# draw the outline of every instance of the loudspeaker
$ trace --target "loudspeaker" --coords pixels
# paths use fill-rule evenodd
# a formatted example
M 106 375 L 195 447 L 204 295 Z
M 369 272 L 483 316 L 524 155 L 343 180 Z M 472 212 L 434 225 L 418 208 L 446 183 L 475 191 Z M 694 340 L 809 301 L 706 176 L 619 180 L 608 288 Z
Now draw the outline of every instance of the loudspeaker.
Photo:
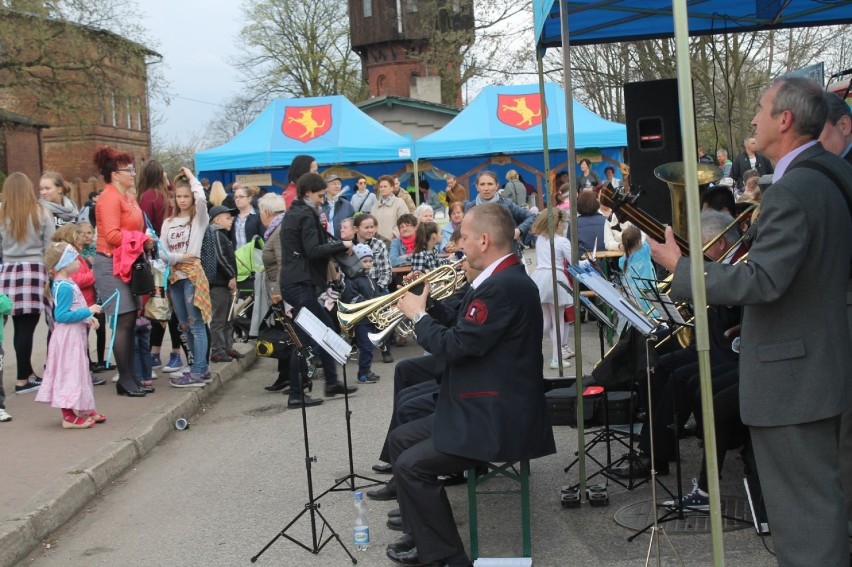
M 670 224 L 672 219 L 671 198 L 667 184 L 654 176 L 653 171 L 658 166 L 670 162 L 683 161 L 677 85 L 676 78 L 624 84 L 625 109 L 627 133 L 628 157 L 630 169 L 631 190 L 641 192 L 636 205 L 661 223 Z
M 768 535 L 771 533 L 769 527 L 768 519 L 758 476 L 756 472 L 748 472 L 744 479 L 744 485 L 755 530 L 758 535 Z

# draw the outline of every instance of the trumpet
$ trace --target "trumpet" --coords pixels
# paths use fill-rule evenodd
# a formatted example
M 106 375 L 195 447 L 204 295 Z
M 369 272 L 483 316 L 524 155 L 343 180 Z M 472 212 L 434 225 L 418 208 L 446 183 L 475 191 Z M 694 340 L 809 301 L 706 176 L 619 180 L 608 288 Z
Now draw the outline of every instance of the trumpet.
M 430 283 L 430 297 L 436 301 L 440 301 L 448 298 L 464 283 L 465 279 L 464 273 L 459 269 L 464 258 L 453 263 L 441 266 L 399 288 L 391 294 L 355 303 L 347 304 L 338 300 L 338 320 L 343 331 L 349 332 L 359 323 L 365 319 L 369 320 L 379 329 L 380 333 L 369 333 L 369 339 L 375 344 L 380 344 L 405 318 L 403 313 L 397 306 L 397 302 L 409 291 L 426 282 Z

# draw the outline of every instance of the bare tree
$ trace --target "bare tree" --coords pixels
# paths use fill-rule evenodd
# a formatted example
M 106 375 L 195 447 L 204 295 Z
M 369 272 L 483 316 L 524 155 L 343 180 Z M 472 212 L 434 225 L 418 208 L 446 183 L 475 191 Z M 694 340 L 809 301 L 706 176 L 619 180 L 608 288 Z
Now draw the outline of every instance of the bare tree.
M 171 176 L 175 175 L 181 167 L 187 167 L 194 171 L 194 165 L 195 153 L 204 149 L 204 138 L 200 135 L 195 133 L 188 136 L 182 137 L 180 141 L 166 140 L 155 138 L 152 143 L 151 158 L 160 162 L 167 173 Z
M 148 63 L 159 58 L 153 50 L 138 40 L 146 35 L 143 27 L 132 27 L 139 38 L 120 36 L 106 30 L 119 28 L 125 30 L 128 26 L 118 24 L 139 17 L 133 0 L 0 0 L 0 105 L 18 112 L 35 115 L 45 120 L 66 125 L 76 124 L 81 127 L 102 122 L 110 100 L 122 100 L 135 93 L 127 88 L 128 78 L 135 80 L 149 75 Z
M 238 95 L 228 101 L 221 112 L 207 124 L 203 145 L 207 148 L 224 144 L 243 130 L 257 117 L 264 108 L 266 102 Z
M 308 2 L 301 0 L 247 0 L 243 7 L 246 22 L 241 32 L 241 40 L 250 50 L 236 59 L 235 64 L 242 74 L 248 90 L 256 100 L 266 100 L 280 96 L 293 97 L 308 97 L 341 94 L 357 100 L 363 89 L 360 73 L 360 61 L 350 50 L 347 8 L 344 0 L 326 0 L 319 2 Z

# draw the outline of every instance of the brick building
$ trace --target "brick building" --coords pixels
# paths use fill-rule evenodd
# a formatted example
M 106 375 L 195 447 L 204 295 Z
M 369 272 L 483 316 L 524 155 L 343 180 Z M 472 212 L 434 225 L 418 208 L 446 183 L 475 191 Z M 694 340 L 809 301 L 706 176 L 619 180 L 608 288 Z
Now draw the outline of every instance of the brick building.
M 43 170 L 42 139 L 42 130 L 46 125 L 29 118 L 10 112 L 0 110 L 0 172 L 7 174 L 11 172 L 18 171 L 25 173 L 31 178 L 39 176 Z
M 147 94 L 147 64 L 160 58 L 154 51 L 107 31 L 55 20 L 36 14 L 0 9 L 0 43 L 4 47 L 3 57 L 18 61 L 27 72 L 24 76 L 0 71 L 0 109 L 45 127 L 40 134 L 41 169 L 59 170 L 69 182 L 78 178 L 85 180 L 97 173 L 91 160 L 96 146 L 107 145 L 133 153 L 139 166 L 150 154 L 150 131 Z M 6 136 L 6 156 L 24 153 L 18 144 L 32 144 L 32 135 L 26 136 L 19 123 L 12 137 Z M 0 168 L 15 167 L 8 159 Z
M 441 75 L 459 77 L 459 69 L 453 62 L 459 54 L 431 54 L 436 32 L 456 46 L 473 42 L 473 0 L 349 0 L 350 35 L 352 48 L 361 58 L 363 79 L 368 83 L 371 97 L 394 96 L 453 106 L 461 106 L 461 93 L 458 81 L 454 85 L 442 84 Z

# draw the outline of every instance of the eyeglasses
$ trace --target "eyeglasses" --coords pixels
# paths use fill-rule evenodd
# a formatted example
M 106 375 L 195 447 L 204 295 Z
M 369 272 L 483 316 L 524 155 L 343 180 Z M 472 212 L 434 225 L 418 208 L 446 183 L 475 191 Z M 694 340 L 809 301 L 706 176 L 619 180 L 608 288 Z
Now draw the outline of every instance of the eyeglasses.
M 136 170 L 135 167 L 130 167 L 128 168 L 121 168 L 116 170 L 116 171 L 121 172 L 125 172 L 131 174 L 131 175 L 136 174 Z
M 234 195 L 234 199 L 241 199 L 248 198 L 248 196 L 246 195 Z

